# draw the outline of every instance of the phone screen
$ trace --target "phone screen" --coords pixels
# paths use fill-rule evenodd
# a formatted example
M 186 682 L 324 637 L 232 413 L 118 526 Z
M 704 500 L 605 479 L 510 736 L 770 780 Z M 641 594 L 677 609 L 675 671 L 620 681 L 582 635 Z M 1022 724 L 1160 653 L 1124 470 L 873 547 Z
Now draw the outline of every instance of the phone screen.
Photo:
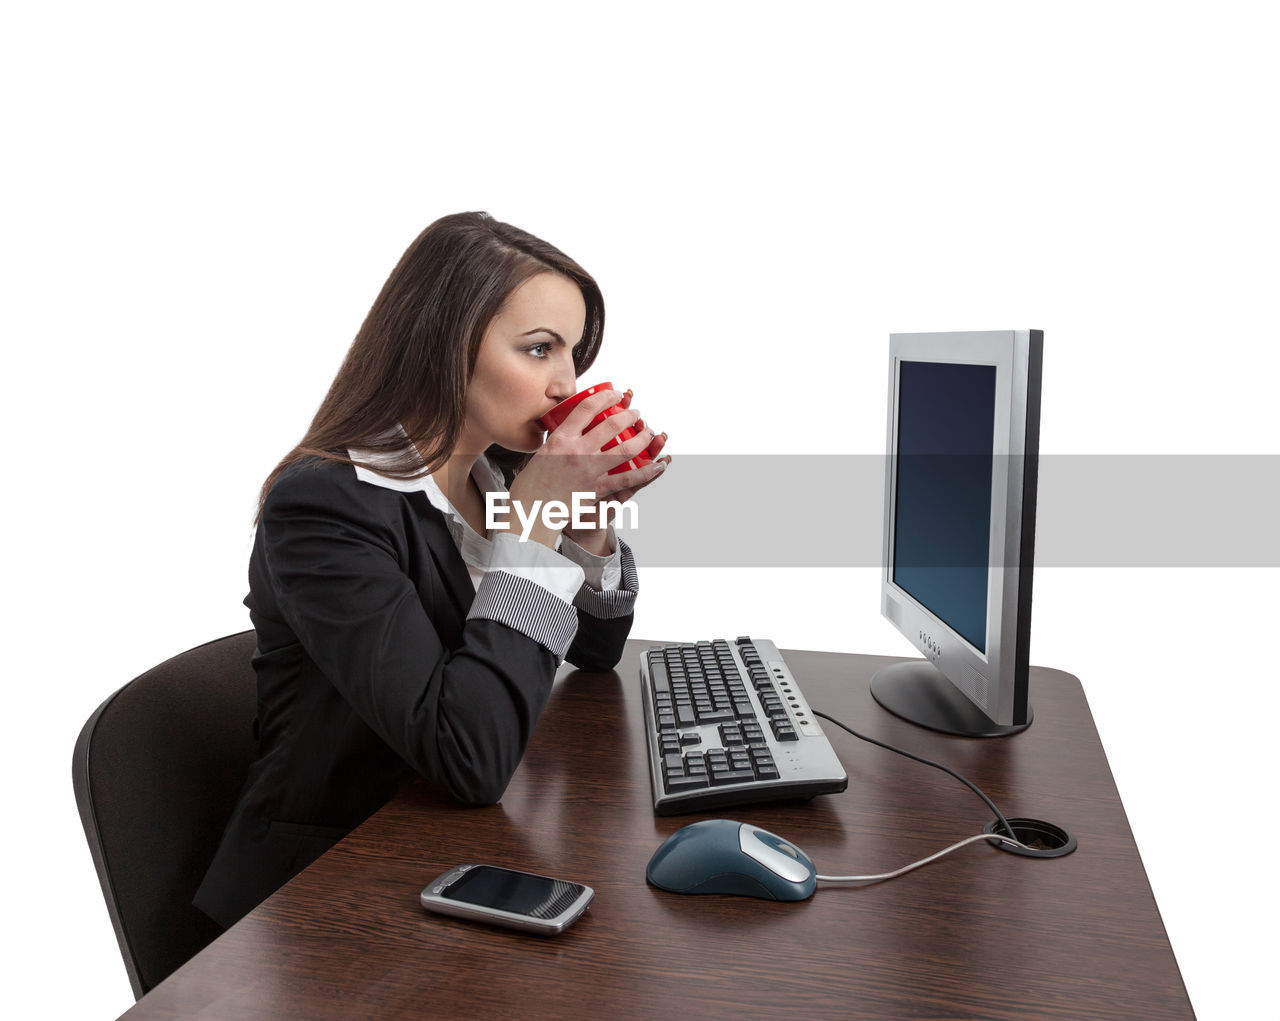
M 441 892 L 441 896 L 447 899 L 539 918 L 554 918 L 579 896 L 584 888 L 578 884 L 486 865 L 480 865 L 471 869 Z

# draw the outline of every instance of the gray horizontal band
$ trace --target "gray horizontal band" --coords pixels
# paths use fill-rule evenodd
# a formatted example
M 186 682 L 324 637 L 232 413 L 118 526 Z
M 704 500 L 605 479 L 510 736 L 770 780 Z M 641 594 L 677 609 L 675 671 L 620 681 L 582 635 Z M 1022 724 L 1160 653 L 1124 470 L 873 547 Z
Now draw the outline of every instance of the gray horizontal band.
M 1040 459 L 1035 562 L 1038 567 L 1278 567 L 1280 557 L 1280 455 L 1121 455 L 1042 455 Z M 885 455 L 685 455 L 677 456 L 659 481 L 637 494 L 638 526 L 617 531 L 641 550 L 644 567 L 880 567 L 882 562 Z

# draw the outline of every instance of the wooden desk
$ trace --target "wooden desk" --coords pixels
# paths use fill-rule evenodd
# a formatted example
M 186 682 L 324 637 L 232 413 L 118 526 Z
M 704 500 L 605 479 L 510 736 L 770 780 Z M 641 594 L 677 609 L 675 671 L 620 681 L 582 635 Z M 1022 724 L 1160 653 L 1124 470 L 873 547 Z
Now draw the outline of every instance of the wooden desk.
M 1078 679 L 1059 671 L 1032 668 L 1033 726 L 1020 736 L 997 740 L 958 739 L 922 731 L 882 711 L 869 697 L 869 677 L 890 658 L 790 651 L 784 654 L 812 704 L 875 736 L 944 761 L 982 786 L 1006 814 L 1054 821 L 1077 835 L 1080 850 L 1063 859 L 1037 861 L 977 845 L 894 881 L 862 889 L 826 888 L 801 904 L 665 893 L 644 883 L 645 862 L 666 836 L 702 815 L 658 819 L 652 812 L 637 673 L 643 642 L 631 641 L 615 676 L 563 672 L 521 767 L 500 806 L 463 810 L 416 784 L 133 1007 L 125 1017 L 311 1018 L 456 1017 L 671 1017 L 1186 1018 L 1192 1011 Z M 981 829 L 989 817 L 978 799 L 951 778 L 850 737 L 828 724 L 826 729 L 851 778 L 848 792 L 803 803 L 748 807 L 710 814 L 752 821 L 797 842 L 827 873 L 878 872 L 904 864 Z M 492 862 L 579 880 L 597 890 L 590 912 L 564 935 L 547 940 L 426 914 L 418 906 L 419 889 L 454 863 Z

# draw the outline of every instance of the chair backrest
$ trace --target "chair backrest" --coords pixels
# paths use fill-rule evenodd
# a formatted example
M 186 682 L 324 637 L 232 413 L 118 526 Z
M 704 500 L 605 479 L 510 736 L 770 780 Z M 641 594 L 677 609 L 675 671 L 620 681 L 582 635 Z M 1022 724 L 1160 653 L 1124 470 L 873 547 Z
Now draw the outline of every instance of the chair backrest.
M 255 754 L 256 681 L 251 661 L 256 642 L 253 630 L 200 645 L 149 670 L 114 693 L 89 718 L 76 741 L 72 780 L 82 821 L 135 996 L 141 997 L 221 933 L 220 928 L 190 904 L 216 849 Z

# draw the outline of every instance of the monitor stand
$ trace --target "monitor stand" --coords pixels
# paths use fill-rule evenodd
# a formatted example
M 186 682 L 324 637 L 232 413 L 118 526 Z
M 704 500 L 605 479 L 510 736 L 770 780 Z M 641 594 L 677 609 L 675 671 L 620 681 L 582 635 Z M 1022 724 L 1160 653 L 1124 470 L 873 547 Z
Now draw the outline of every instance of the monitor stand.
M 944 733 L 970 737 L 1001 737 L 1018 733 L 1027 728 L 1033 720 L 1029 706 L 1026 723 L 1007 725 L 996 724 L 950 681 L 930 663 L 923 661 L 908 661 L 887 666 L 876 672 L 871 681 L 871 692 L 876 701 L 884 708 L 909 722 Z

